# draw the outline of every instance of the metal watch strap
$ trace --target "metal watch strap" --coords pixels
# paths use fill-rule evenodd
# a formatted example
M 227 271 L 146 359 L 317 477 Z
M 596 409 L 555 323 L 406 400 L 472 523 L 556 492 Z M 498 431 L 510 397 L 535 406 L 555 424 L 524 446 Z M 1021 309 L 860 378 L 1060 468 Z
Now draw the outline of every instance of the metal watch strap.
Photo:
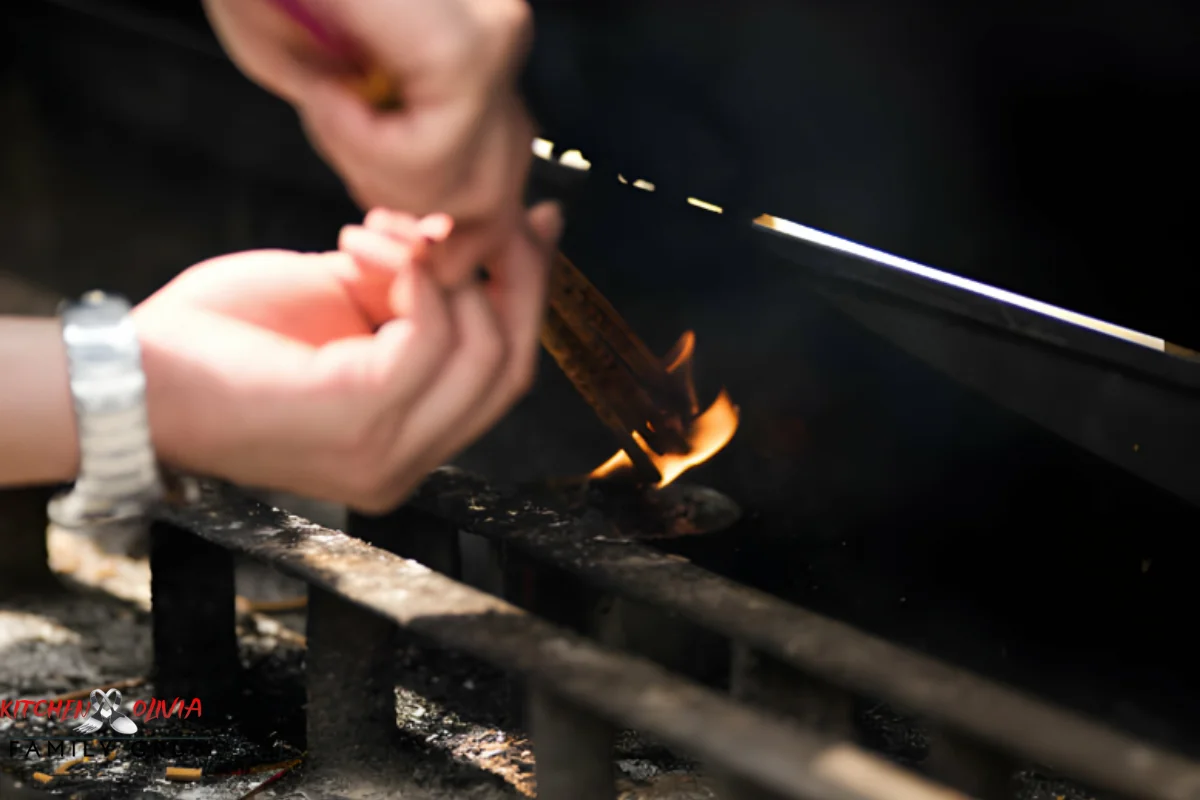
M 62 324 L 80 445 L 80 472 L 72 489 L 50 502 L 50 519 L 57 525 L 68 528 L 87 527 L 141 518 L 163 495 L 163 487 L 150 434 L 140 344 L 130 315 L 131 305 L 122 297 L 93 291 L 62 311 Z

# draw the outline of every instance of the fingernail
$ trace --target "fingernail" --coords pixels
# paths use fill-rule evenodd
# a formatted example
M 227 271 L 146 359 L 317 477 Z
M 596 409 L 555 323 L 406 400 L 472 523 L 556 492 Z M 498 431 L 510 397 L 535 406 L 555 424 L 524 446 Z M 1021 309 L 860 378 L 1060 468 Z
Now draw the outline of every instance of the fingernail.
M 432 241 L 437 242 L 444 241 L 450 234 L 454 225 L 454 221 L 449 215 L 442 213 L 435 213 L 422 218 L 418 223 L 418 228 L 423 235 Z
M 352 241 L 355 236 L 359 235 L 358 232 L 364 230 L 362 226 L 346 224 L 340 229 L 338 239 L 338 245 L 339 249 L 346 248 L 348 240 Z
M 363 221 L 363 225 L 369 228 L 377 229 L 386 225 L 389 214 L 387 210 L 381 207 L 377 207 L 370 210 L 365 216 Z

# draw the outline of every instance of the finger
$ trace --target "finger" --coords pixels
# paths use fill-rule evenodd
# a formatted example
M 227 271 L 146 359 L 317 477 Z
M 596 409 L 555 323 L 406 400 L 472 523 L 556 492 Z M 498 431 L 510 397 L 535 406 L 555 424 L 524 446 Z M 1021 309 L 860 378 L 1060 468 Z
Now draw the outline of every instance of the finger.
M 441 256 L 433 262 L 439 282 L 448 287 L 457 287 L 472 279 L 478 266 L 496 261 L 501 249 L 524 223 L 523 195 L 526 176 L 532 160 L 531 143 L 533 136 L 532 122 L 517 98 L 497 101 L 488 136 L 474 156 L 474 163 L 465 183 L 459 186 L 446 210 L 455 215 L 457 226 Z
M 511 90 L 483 93 L 464 90 L 448 100 L 412 106 L 398 113 L 379 114 L 337 82 L 325 81 L 315 87 L 300 113 L 314 144 L 339 171 L 360 203 L 398 208 L 419 214 L 442 210 L 461 222 L 495 218 L 498 209 L 519 210 L 523 180 L 532 159 L 533 122 L 519 97 Z
M 533 207 L 527 215 L 527 222 L 535 238 L 536 243 L 541 251 L 547 256 L 553 255 L 556 251 L 565 226 L 565 220 L 562 207 L 557 201 L 545 201 Z
M 531 388 L 536 374 L 551 266 L 563 228 L 562 208 L 553 201 L 538 205 L 527 214 L 528 230 L 513 239 L 502 255 L 497 273 L 499 277 L 491 286 L 493 300 L 497 306 L 509 344 L 510 359 L 484 417 L 484 424 L 491 426 L 506 413 L 511 404 Z
M 339 248 L 342 253 L 350 256 L 353 266 L 343 277 L 342 284 L 350 297 L 374 326 L 382 325 L 395 317 L 409 315 L 412 298 L 408 288 L 412 281 L 397 281 L 400 274 L 416 269 L 426 245 L 419 239 L 411 243 L 399 242 L 383 234 L 357 226 L 345 226 L 339 238 Z
M 232 60 L 252 80 L 290 102 L 298 101 L 307 86 L 335 67 L 334 54 L 315 40 L 310 32 L 268 3 L 247 3 L 242 0 L 205 0 L 204 5 L 215 32 Z
M 296 0 L 271 0 L 277 11 L 299 26 L 332 56 L 348 61 L 353 60 L 356 54 L 355 43 L 327 18 L 327 14 L 316 13 L 318 9 Z M 319 9 L 326 12 L 329 9 Z
M 314 143 L 341 175 L 359 204 L 398 208 L 418 214 L 441 210 L 455 218 L 455 230 L 433 262 L 438 280 L 444 287 L 454 289 L 464 285 L 479 265 L 493 259 L 499 247 L 521 221 L 521 193 L 531 160 L 532 122 L 516 96 L 490 100 L 473 130 L 452 131 L 454 110 L 471 104 L 470 98 L 455 100 L 451 108 L 419 108 L 403 112 L 408 128 L 400 127 L 392 117 L 375 115 L 343 90 L 331 93 L 331 102 L 314 100 L 303 115 Z M 442 144 L 460 136 L 461 141 L 423 159 L 413 156 L 420 148 L 414 139 L 426 136 Z
M 460 439 L 458 429 L 467 424 L 500 375 L 505 355 L 505 343 L 491 305 L 480 287 L 473 286 L 456 293 L 451 301 L 456 333 L 456 344 L 453 354 L 438 375 L 435 383 L 416 401 L 404 423 L 404 434 L 397 439 L 391 463 L 406 466 L 408 472 L 417 464 L 422 472 L 438 465 L 452 453 L 447 446 Z
M 496 235 L 487 227 L 476 222 L 457 221 L 454 233 L 444 241 L 432 244 L 429 261 L 435 280 L 448 291 L 457 291 L 475 282 L 478 269 L 490 260 L 489 253 L 495 249 Z
M 512 199 L 485 217 L 457 218 L 453 232 L 444 242 L 433 244 L 433 250 L 437 255 L 429 259 L 435 277 L 442 286 L 453 291 L 475 281 L 480 266 L 498 263 L 499 254 L 508 241 L 524 224 L 520 197 L 514 195 Z
M 483 98 L 467 95 L 439 105 L 407 108 L 391 113 L 380 113 L 342 82 L 327 79 L 315 82 L 299 105 L 304 125 L 320 150 L 338 166 L 353 175 L 365 175 L 382 164 L 388 165 L 389 195 L 400 200 L 374 199 L 370 202 L 404 209 L 421 214 L 433 211 L 432 203 L 446 192 L 447 187 L 462 184 L 473 160 L 469 154 L 476 149 L 484 131 L 485 110 Z
M 420 235 L 408 240 L 399 239 L 387 233 L 361 226 L 347 225 L 341 231 L 339 237 L 339 249 L 352 255 L 363 262 L 367 268 L 393 274 L 424 257 L 427 244 Z
M 447 240 L 455 226 L 452 218 L 445 214 L 433 214 L 419 220 L 418 227 L 428 244 L 427 257 L 427 262 L 430 266 L 432 276 L 442 285 L 444 289 L 453 290 L 459 287 L 447 283 L 440 279 L 439 272 L 453 256 L 447 246 Z
M 563 226 L 561 209 L 556 202 L 541 203 L 527 214 L 528 227 L 517 235 L 506 249 L 496 271 L 499 277 L 487 287 L 497 311 L 501 332 L 508 342 L 508 357 L 502 373 L 470 421 L 458 426 L 457 435 L 444 446 L 450 452 L 457 452 L 485 433 L 508 412 L 512 405 L 532 384 L 540 351 L 540 337 L 544 316 L 549 263 L 554 254 Z
M 526 225 L 512 237 L 496 263 L 489 289 L 513 353 L 536 351 L 540 338 L 550 269 L 564 225 L 561 207 L 554 200 L 538 204 L 526 214 Z
M 426 243 L 437 244 L 445 241 L 453 229 L 454 223 L 450 216 L 442 213 L 432 214 L 420 219 L 406 213 L 380 207 L 368 213 L 364 221 L 365 228 L 385 234 L 402 242 L 413 242 L 423 239 Z
M 401 242 L 411 242 L 421 238 L 423 234 L 419 226 L 419 220 L 413 215 L 383 207 L 376 207 L 367 213 L 364 219 L 363 227 L 392 237 Z
M 362 413 L 364 419 L 391 419 L 404 416 L 404 411 L 427 389 L 455 348 L 456 335 L 452 313 L 444 294 L 422 269 L 412 269 L 397 275 L 391 293 L 403 292 L 409 299 L 408 315 L 385 322 L 374 335 L 348 338 L 329 343 L 318 351 L 313 368 L 315 385 L 326 387 L 334 401 L 343 402 L 346 397 L 361 397 L 364 405 Z
M 418 223 L 418 229 L 424 237 L 434 242 L 444 242 L 450 235 L 454 227 L 453 218 L 446 214 L 431 214 L 421 219 Z

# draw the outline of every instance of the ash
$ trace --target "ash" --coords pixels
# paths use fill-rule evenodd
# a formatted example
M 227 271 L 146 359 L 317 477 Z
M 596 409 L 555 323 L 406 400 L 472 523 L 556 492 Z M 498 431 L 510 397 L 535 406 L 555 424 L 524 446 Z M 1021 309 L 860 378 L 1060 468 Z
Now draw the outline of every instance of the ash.
M 13 753 L 9 741 L 64 735 L 63 722 L 38 718 L 0 719 L 0 768 L 8 777 L 0 792 L 65 797 L 75 800 L 171 799 L 176 800 L 240 800 L 251 793 L 262 800 L 296 797 L 304 788 L 304 610 L 266 613 L 258 609 L 283 606 L 304 596 L 304 586 L 254 562 L 238 564 L 238 632 L 245 677 L 246 710 L 216 731 L 177 716 L 150 721 L 156 737 L 209 736 L 212 740 L 173 754 L 123 752 L 120 747 L 75 754 Z M 50 530 L 51 565 L 63 580 L 63 592 L 0 603 L 0 699 L 49 699 L 111 685 L 120 686 L 126 710 L 134 701 L 155 698 L 148 565 L 138 530 L 110 531 L 97 537 Z M 428 648 L 413 640 L 400 650 L 406 684 L 397 688 L 397 720 L 403 743 L 396 755 L 411 783 L 393 791 L 416 800 L 520 798 L 535 796 L 533 749 L 515 713 L 520 704 L 520 690 L 506 675 L 464 655 Z M 694 764 L 629 731 L 619 737 L 616 755 L 622 799 L 708 800 L 716 795 Z M 200 780 L 181 782 L 166 779 L 171 767 L 203 767 Z

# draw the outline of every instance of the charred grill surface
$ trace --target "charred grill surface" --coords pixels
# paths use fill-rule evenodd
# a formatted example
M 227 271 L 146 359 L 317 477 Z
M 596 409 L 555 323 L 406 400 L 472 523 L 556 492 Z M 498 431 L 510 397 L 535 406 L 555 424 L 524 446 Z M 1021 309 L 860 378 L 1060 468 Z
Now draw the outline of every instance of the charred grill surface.
M 196 534 L 207 541 L 262 560 L 362 610 L 367 617 L 380 617 L 437 643 L 488 660 L 528 679 L 535 692 L 548 694 L 579 709 L 570 716 L 587 719 L 586 731 L 577 731 L 568 721 L 554 726 L 555 737 L 589 736 L 597 720 L 646 731 L 735 775 L 745 783 L 792 798 L 873 798 L 904 792 L 915 799 L 944 797 L 944 790 L 917 775 L 902 771 L 855 747 L 746 706 L 669 673 L 648 661 L 603 649 L 576 634 L 555 627 L 503 601 L 356 539 L 259 505 L 210 484 L 197 505 L 166 510 L 163 517 L 180 528 L 178 535 Z M 555 763 L 556 786 L 567 787 L 559 797 L 571 797 L 570 788 L 596 780 L 592 772 L 572 773 L 570 762 Z M 364 773 L 363 765 L 341 761 L 334 769 L 345 772 L 347 782 Z M 353 725 L 343 725 L 339 732 L 350 739 L 359 734 Z M 360 651 L 380 647 L 379 641 L 357 641 Z M 386 775 L 386 765 L 373 764 L 372 775 Z M 387 794 L 383 784 L 373 784 L 373 792 Z M 549 752 L 564 752 L 559 743 Z M 314 739 L 310 717 L 309 741 Z
M 528 498 L 560 511 L 566 517 L 582 516 L 591 518 L 610 529 L 612 541 L 669 539 L 719 533 L 730 529 L 740 521 L 743 511 L 731 498 L 711 488 L 677 481 L 661 489 L 639 483 L 630 476 L 618 476 L 614 478 L 598 479 L 571 479 L 524 486 L 522 490 Z
M 630 542 L 612 542 L 609 528 L 586 516 L 562 516 L 530 502 L 526 496 L 501 493 L 478 478 L 445 468 L 425 484 L 415 504 L 466 529 L 518 549 L 618 595 L 633 598 L 695 622 L 780 661 L 796 671 L 863 696 L 877 698 L 948 728 L 947 738 L 981 742 L 993 752 L 1015 755 L 1028 762 L 1053 765 L 1056 769 L 1099 787 L 1141 797 L 1184 798 L 1200 793 L 1200 764 L 1155 748 L 1037 700 L 705 571 L 683 559 Z
M 604 765 L 619 730 L 635 728 L 693 757 L 734 796 L 874 799 L 902 796 L 917 800 L 958 796 L 949 788 L 874 756 L 856 744 L 855 711 L 863 700 L 880 701 L 920 717 L 928 737 L 926 770 L 947 785 L 986 799 L 1012 796 L 1015 776 L 1033 764 L 1123 795 L 1170 800 L 1198 797 L 1200 764 L 703 570 L 686 560 L 611 534 L 619 527 L 602 513 L 556 510 L 526 491 L 500 492 L 470 474 L 448 469 L 436 472 L 409 506 L 391 516 L 351 524 L 365 539 L 329 530 L 211 483 L 164 508 L 155 535 L 177 547 L 190 538 L 261 561 L 309 584 L 307 767 L 287 779 L 310 794 L 384 796 L 410 762 L 390 756 L 389 686 L 406 683 L 398 654 L 410 646 L 387 630 L 491 664 L 525 682 L 537 777 L 545 776 L 543 798 L 615 796 L 615 777 Z M 158 682 L 169 682 L 186 672 L 197 694 L 228 687 L 228 671 L 216 670 L 211 688 L 187 665 L 185 648 L 208 646 L 185 635 L 192 623 L 212 626 L 211 609 L 228 605 L 229 582 L 186 586 L 194 621 L 171 594 L 177 585 L 155 581 L 155 615 L 167 614 L 179 632 L 169 640 L 156 635 Z M 519 607 L 389 551 L 438 553 L 443 569 L 458 574 L 457 531 L 483 536 L 513 577 L 501 592 L 521 602 Z M 676 673 L 691 671 L 663 641 L 694 645 L 698 629 L 723 639 L 733 654 L 725 695 Z M 369 725 L 348 709 L 378 708 Z M 571 619 L 569 631 L 541 618 Z M 574 577 L 552 586 L 554 571 Z

